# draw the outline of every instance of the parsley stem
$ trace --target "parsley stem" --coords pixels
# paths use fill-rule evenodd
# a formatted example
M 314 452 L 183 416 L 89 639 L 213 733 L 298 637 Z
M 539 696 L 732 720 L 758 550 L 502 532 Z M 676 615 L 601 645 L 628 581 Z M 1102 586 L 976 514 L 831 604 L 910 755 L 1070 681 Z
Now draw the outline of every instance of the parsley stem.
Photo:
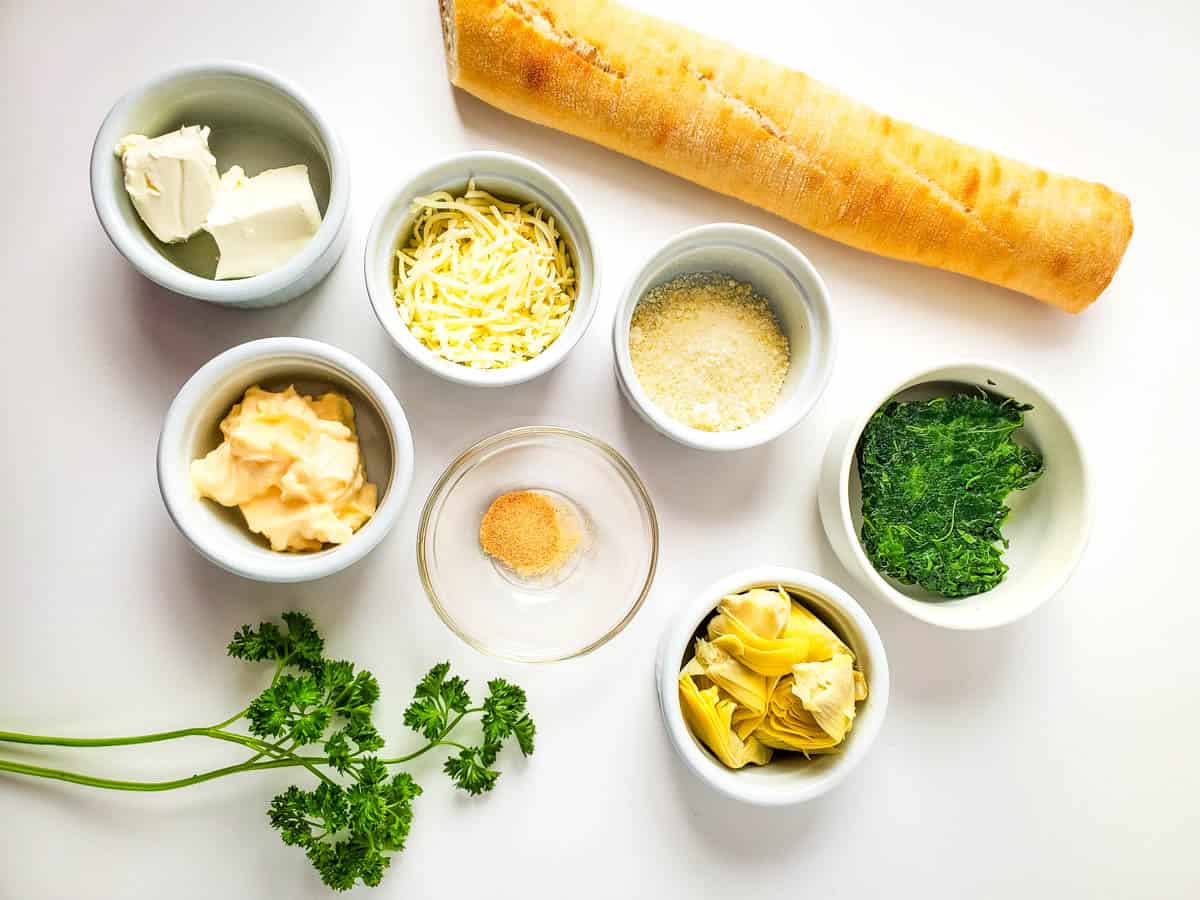
M 31 765 L 0 759 L 0 771 L 73 783 L 93 787 L 116 790 L 151 792 L 171 790 L 196 784 L 233 774 L 275 768 L 289 767 L 304 764 L 298 760 L 284 759 L 250 765 L 238 764 L 198 774 L 185 778 L 160 782 L 143 782 L 102 778 L 68 771 Z
M 214 730 L 218 730 L 223 729 L 246 716 L 249 710 L 248 707 L 241 710 L 229 718 L 211 727 Z
M 186 737 L 204 737 L 242 745 L 256 752 L 253 763 L 265 755 L 277 757 L 282 753 L 285 760 L 300 760 L 295 754 L 256 738 L 225 731 L 218 727 L 201 727 L 119 738 L 74 738 L 55 736 L 42 736 L 0 731 L 0 741 L 32 745 L 70 747 L 114 747 L 159 742 Z M 332 784 L 336 783 L 314 766 L 301 761 L 295 765 L 302 765 L 320 780 Z
M 217 740 L 241 744 L 253 750 L 263 750 L 272 746 L 259 739 L 226 731 L 218 726 L 181 729 L 171 731 L 123 737 L 81 738 L 33 735 L 0 731 L 0 742 L 47 746 L 72 747 L 115 747 L 159 742 L 187 737 L 206 737 Z
M 65 770 L 55 769 L 0 759 L 0 771 L 51 779 L 107 789 L 149 792 L 171 790 L 243 772 L 254 772 L 279 768 L 304 767 L 321 779 L 329 781 L 315 766 L 328 763 L 328 757 L 289 755 L 282 758 L 259 762 L 244 762 L 201 773 L 185 778 L 159 782 L 146 782 L 103 778 Z
M 245 763 L 247 765 L 255 763 L 265 756 L 270 755 L 276 756 L 279 753 L 291 753 L 295 746 L 295 742 L 293 740 L 288 748 L 284 748 L 282 745 L 287 742 L 287 738 L 285 737 L 263 749 L 258 751 L 255 755 L 249 758 Z
M 398 757 L 388 758 L 379 760 L 385 765 L 394 765 L 410 761 L 439 746 L 451 744 L 455 746 L 463 746 L 443 740 L 460 723 L 466 715 L 484 711 L 482 707 L 477 707 L 466 710 L 450 721 L 438 739 L 432 741 L 413 753 Z
M 192 736 L 207 736 L 211 729 L 202 727 L 182 729 L 171 731 L 124 737 L 86 738 L 75 738 L 55 736 L 44 736 L 0 731 L 0 741 L 12 743 L 69 747 L 109 747 L 158 742 Z
M 242 771 L 293 766 L 302 766 L 321 781 L 336 784 L 316 766 L 329 763 L 327 757 L 303 757 L 282 746 L 284 740 L 271 744 L 260 739 L 223 730 L 225 726 L 242 718 L 247 710 L 242 711 L 216 726 L 185 729 L 125 737 L 83 738 L 31 735 L 0 730 L 0 742 L 63 747 L 114 747 L 166 741 L 186 737 L 203 737 L 240 744 L 256 752 L 242 763 L 184 779 L 166 782 L 141 782 L 100 779 L 59 770 L 0 760 L 0 771 L 9 771 L 115 789 L 152 791 L 172 789 Z M 417 758 L 440 745 L 465 749 L 464 745 L 445 739 L 467 715 L 482 712 L 483 707 L 475 707 L 460 713 L 450 721 L 439 737 L 413 752 L 402 756 L 380 759 L 381 763 L 388 766 L 401 764 Z M 270 762 L 260 762 L 264 756 L 274 757 Z
M 314 777 L 332 786 L 336 786 L 336 782 L 306 760 L 311 759 L 321 762 L 326 762 L 325 758 L 302 758 L 288 750 L 260 739 L 216 729 L 203 729 L 205 736 L 240 744 L 254 750 L 259 751 L 254 761 L 265 755 L 273 756 L 277 762 L 292 761 L 308 770 Z M 242 763 L 243 767 L 252 763 Z

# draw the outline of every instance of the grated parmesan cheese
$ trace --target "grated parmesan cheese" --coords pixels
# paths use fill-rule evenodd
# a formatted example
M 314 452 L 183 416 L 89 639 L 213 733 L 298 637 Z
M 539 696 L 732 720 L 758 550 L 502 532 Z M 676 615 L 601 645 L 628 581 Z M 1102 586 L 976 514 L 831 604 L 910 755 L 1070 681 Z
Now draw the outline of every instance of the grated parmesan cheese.
M 571 314 L 577 292 L 576 275 L 570 253 L 553 220 L 538 205 L 507 202 L 476 188 L 472 180 L 462 197 L 439 191 L 412 201 L 418 212 L 410 240 L 398 250 L 394 294 L 402 320 L 418 340 L 441 358 L 477 369 L 503 368 L 532 359 L 549 347 L 563 332 Z
M 790 365 L 789 340 L 782 332 L 767 300 L 754 292 L 752 286 L 717 273 L 697 273 L 680 276 L 645 293 L 632 314 L 629 343 L 630 356 L 638 381 L 654 403 L 671 417 L 687 426 L 704 431 L 732 431 L 748 426 L 768 414 L 777 401 Z

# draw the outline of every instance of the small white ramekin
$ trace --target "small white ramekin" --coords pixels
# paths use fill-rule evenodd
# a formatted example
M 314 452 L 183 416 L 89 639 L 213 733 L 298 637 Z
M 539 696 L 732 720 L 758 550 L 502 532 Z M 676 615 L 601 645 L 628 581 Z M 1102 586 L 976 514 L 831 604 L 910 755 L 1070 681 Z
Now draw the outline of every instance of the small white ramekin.
M 841 782 L 868 753 L 883 724 L 889 700 L 890 678 L 885 650 L 875 626 L 860 605 L 842 589 L 820 576 L 797 569 L 768 566 L 738 572 L 714 583 L 684 603 L 661 637 L 656 662 L 656 676 L 662 719 L 672 745 L 689 770 L 708 785 L 735 800 L 758 806 L 786 806 L 802 803 L 827 792 Z M 683 718 L 679 699 L 678 678 L 700 625 L 712 614 L 723 596 L 753 588 L 782 586 L 801 595 L 805 604 L 843 639 L 856 656 L 856 663 L 867 679 L 868 697 L 859 707 L 850 733 L 837 752 L 804 758 L 799 755 L 778 756 L 766 766 L 747 766 L 738 770 L 728 769 L 707 750 L 691 732 Z
M 597 306 L 599 279 L 589 228 L 572 194 L 564 184 L 544 168 L 519 156 L 500 152 L 476 151 L 457 155 L 420 169 L 385 198 L 373 223 L 366 242 L 364 265 L 367 291 L 376 316 L 389 337 L 409 359 L 429 371 L 452 382 L 474 386 L 495 387 L 523 383 L 544 374 L 562 362 L 586 332 Z M 546 350 L 532 360 L 501 369 L 478 370 L 443 359 L 417 340 L 401 319 L 394 297 L 397 246 L 409 236 L 415 219 L 412 200 L 435 191 L 462 192 L 473 178 L 477 187 L 507 200 L 536 203 L 552 215 L 572 254 L 576 268 L 578 291 L 573 312 L 563 333 Z
M 919 620 L 948 629 L 977 630 L 1005 625 L 1030 614 L 1058 592 L 1076 568 L 1088 540 L 1092 515 L 1091 489 L 1083 447 L 1063 412 L 1042 387 L 1026 376 L 992 362 L 964 361 L 918 371 L 877 392 L 869 403 L 834 431 L 823 460 L 818 489 L 819 510 L 826 535 L 842 563 L 864 587 Z M 984 391 L 1034 405 L 1014 438 L 1030 443 L 1042 452 L 1046 466 L 1042 475 L 1029 489 L 1012 493 L 1007 500 L 1013 511 L 1002 530 L 1010 543 L 1003 556 L 1010 568 L 1004 580 L 993 590 L 971 597 L 950 600 L 931 596 L 918 587 L 899 584 L 880 575 L 868 558 L 860 542 L 861 492 L 856 459 L 859 439 L 871 416 L 888 401 L 902 394 L 904 399 L 925 399 L 962 389 Z
M 317 579 L 344 569 L 369 553 L 396 523 L 407 496 L 413 475 L 413 446 L 407 419 L 394 393 L 377 374 L 351 354 L 323 342 L 286 337 L 257 340 L 237 346 L 207 362 L 187 381 L 169 407 L 158 444 L 157 465 L 160 490 L 169 515 L 185 537 L 207 559 L 233 573 L 255 580 L 286 583 Z M 293 383 L 299 392 L 311 394 L 333 389 L 343 393 L 352 402 L 368 479 L 379 486 L 377 513 L 344 544 L 313 553 L 280 553 L 271 550 L 265 540 L 248 530 L 240 511 L 193 495 L 189 465 L 221 443 L 220 422 L 249 387 L 256 385 L 280 391 Z
M 696 449 L 722 451 L 743 449 L 767 443 L 795 427 L 815 406 L 832 375 L 836 341 L 827 287 L 808 259 L 789 243 L 768 231 L 744 224 L 720 223 L 692 228 L 677 235 L 652 254 L 631 280 L 618 306 L 613 325 L 613 350 L 619 388 L 636 412 L 656 430 L 682 444 Z M 735 432 L 708 432 L 692 428 L 669 417 L 648 395 L 637 380 L 629 352 L 630 323 L 635 307 L 648 289 L 678 276 L 698 272 L 717 272 L 751 284 L 769 300 L 792 349 L 791 367 L 776 405 L 765 418 Z
M 102 226 L 117 250 L 146 277 L 173 292 L 225 306 L 252 308 L 282 304 L 311 289 L 328 274 L 343 252 L 348 236 L 349 166 L 335 132 L 310 99 L 298 87 L 261 67 L 234 61 L 214 61 L 176 67 L 132 89 L 114 105 L 99 129 L 91 154 L 90 177 L 93 202 Z M 217 281 L 185 271 L 166 257 L 143 224 L 124 189 L 122 163 L 113 151 L 120 139 L 131 132 L 157 136 L 186 124 L 207 125 L 233 117 L 261 129 L 280 128 L 309 146 L 329 167 L 330 197 L 318 232 L 300 253 L 278 269 L 251 278 Z

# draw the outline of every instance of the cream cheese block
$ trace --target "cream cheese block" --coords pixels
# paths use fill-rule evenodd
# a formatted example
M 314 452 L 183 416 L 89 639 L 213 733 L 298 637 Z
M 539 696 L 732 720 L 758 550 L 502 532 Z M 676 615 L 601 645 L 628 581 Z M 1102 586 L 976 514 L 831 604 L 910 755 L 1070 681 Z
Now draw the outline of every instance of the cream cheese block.
M 209 128 L 192 125 L 154 138 L 139 134 L 126 135 L 117 145 L 116 152 L 122 161 L 125 189 L 142 220 L 159 241 L 170 244 L 184 241 L 201 230 L 218 194 L 219 180 L 215 159 L 208 146 Z
M 215 277 L 219 280 L 255 276 L 282 266 L 303 249 L 320 228 L 321 218 L 305 164 L 267 170 L 249 178 L 239 166 L 234 166 L 221 177 L 215 201 L 204 226 L 217 242 L 220 254 Z

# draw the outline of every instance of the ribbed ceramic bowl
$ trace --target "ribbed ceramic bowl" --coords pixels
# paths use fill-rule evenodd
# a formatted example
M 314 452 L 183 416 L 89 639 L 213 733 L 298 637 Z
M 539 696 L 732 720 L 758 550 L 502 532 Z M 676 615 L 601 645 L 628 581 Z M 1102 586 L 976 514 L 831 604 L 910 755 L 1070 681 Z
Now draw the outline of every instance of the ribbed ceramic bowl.
M 831 377 L 835 354 L 835 332 L 827 289 L 812 264 L 795 247 L 772 233 L 748 225 L 723 223 L 697 227 L 677 235 L 652 254 L 629 283 L 616 310 L 612 335 L 614 359 L 619 387 L 635 411 L 651 426 L 673 440 L 695 449 L 725 451 L 743 449 L 767 443 L 795 427 L 815 406 Z M 629 350 L 630 323 L 635 308 L 648 289 L 686 273 L 718 272 L 750 284 L 770 302 L 791 349 L 791 365 L 776 405 L 763 419 L 737 431 L 713 432 L 697 430 L 673 419 L 651 399 L 636 377 Z
M 662 719 L 672 745 L 688 769 L 698 778 L 725 795 L 739 801 L 758 806 L 786 806 L 802 803 L 829 791 L 849 775 L 869 751 L 882 726 L 888 705 L 890 685 L 888 663 L 880 635 L 863 609 L 848 593 L 820 576 L 797 569 L 767 566 L 741 571 L 720 580 L 684 601 L 660 639 L 656 664 L 656 676 Z M 851 648 L 868 684 L 868 698 L 858 707 L 853 726 L 838 752 L 804 758 L 798 754 L 780 754 L 766 766 L 749 766 L 736 770 L 727 769 L 691 732 L 682 716 L 678 686 L 678 675 L 690 653 L 696 631 L 715 610 L 722 597 L 754 588 L 781 586 L 794 593 Z
M 870 401 L 846 419 L 833 434 L 823 461 L 818 490 L 820 513 L 827 536 L 843 565 L 872 593 L 922 621 L 950 629 L 975 630 L 1001 626 L 1030 614 L 1060 591 L 1076 567 L 1087 542 L 1092 514 L 1092 498 L 1084 450 L 1065 414 L 1041 385 L 1013 370 L 992 362 L 965 361 L 917 371 L 876 392 Z M 1001 530 L 1010 542 L 1003 556 L 1010 569 L 1001 584 L 990 591 L 971 597 L 949 600 L 931 595 L 920 588 L 892 581 L 877 572 L 861 546 L 861 491 L 856 456 L 860 435 L 874 412 L 891 399 L 926 399 L 963 391 L 981 390 L 1034 405 L 1014 439 L 1027 442 L 1042 452 L 1046 466 L 1043 475 L 1026 490 L 1011 493 L 1007 501 L 1013 512 Z
M 214 61 L 175 67 L 132 89 L 114 105 L 99 129 L 91 155 L 90 178 L 93 203 L 102 226 L 117 250 L 147 278 L 174 292 L 224 306 L 252 308 L 282 304 L 311 289 L 327 275 L 340 257 L 348 238 L 349 166 L 335 132 L 314 104 L 296 85 L 261 67 L 234 61 Z M 265 169 L 305 163 L 323 216 L 321 227 L 306 247 L 280 268 L 251 278 L 218 281 L 197 273 L 215 266 L 216 245 L 205 231 L 178 245 L 162 245 L 143 224 L 124 188 L 122 163 L 113 150 L 120 139 L 131 132 L 155 137 L 186 125 L 211 126 L 210 144 L 221 172 L 238 163 L 252 176 Z
M 454 156 L 419 170 L 384 198 L 366 241 L 364 264 L 366 285 L 371 305 L 382 327 L 397 347 L 416 364 L 449 381 L 472 386 L 497 387 L 525 382 L 544 374 L 562 362 L 586 332 L 597 306 L 599 282 L 589 228 L 570 190 L 546 169 L 528 160 L 508 153 L 476 151 Z M 462 193 L 473 178 L 477 187 L 509 201 L 536 203 L 552 216 L 575 262 L 578 288 L 574 309 L 563 333 L 544 352 L 529 361 L 501 369 L 478 370 L 449 361 L 437 355 L 414 337 L 402 320 L 395 301 L 396 250 L 410 236 L 416 216 L 412 208 L 412 200 L 435 191 Z
M 168 409 L 158 446 L 157 463 L 160 492 L 171 519 L 196 550 L 212 562 L 242 577 L 269 582 L 300 582 L 324 577 L 352 565 L 373 549 L 396 523 L 407 496 L 413 474 L 413 447 L 407 419 L 396 397 L 379 376 L 357 358 L 329 344 L 298 338 L 268 338 L 236 346 L 208 362 L 186 382 Z M 257 384 L 267 390 L 282 390 L 293 384 L 300 393 L 316 395 L 332 389 L 343 393 L 352 403 L 367 479 L 378 486 L 378 505 L 375 515 L 345 543 L 316 552 L 284 553 L 273 551 L 262 537 L 249 531 L 239 510 L 193 496 L 189 466 L 221 443 L 220 422 L 249 387 Z

